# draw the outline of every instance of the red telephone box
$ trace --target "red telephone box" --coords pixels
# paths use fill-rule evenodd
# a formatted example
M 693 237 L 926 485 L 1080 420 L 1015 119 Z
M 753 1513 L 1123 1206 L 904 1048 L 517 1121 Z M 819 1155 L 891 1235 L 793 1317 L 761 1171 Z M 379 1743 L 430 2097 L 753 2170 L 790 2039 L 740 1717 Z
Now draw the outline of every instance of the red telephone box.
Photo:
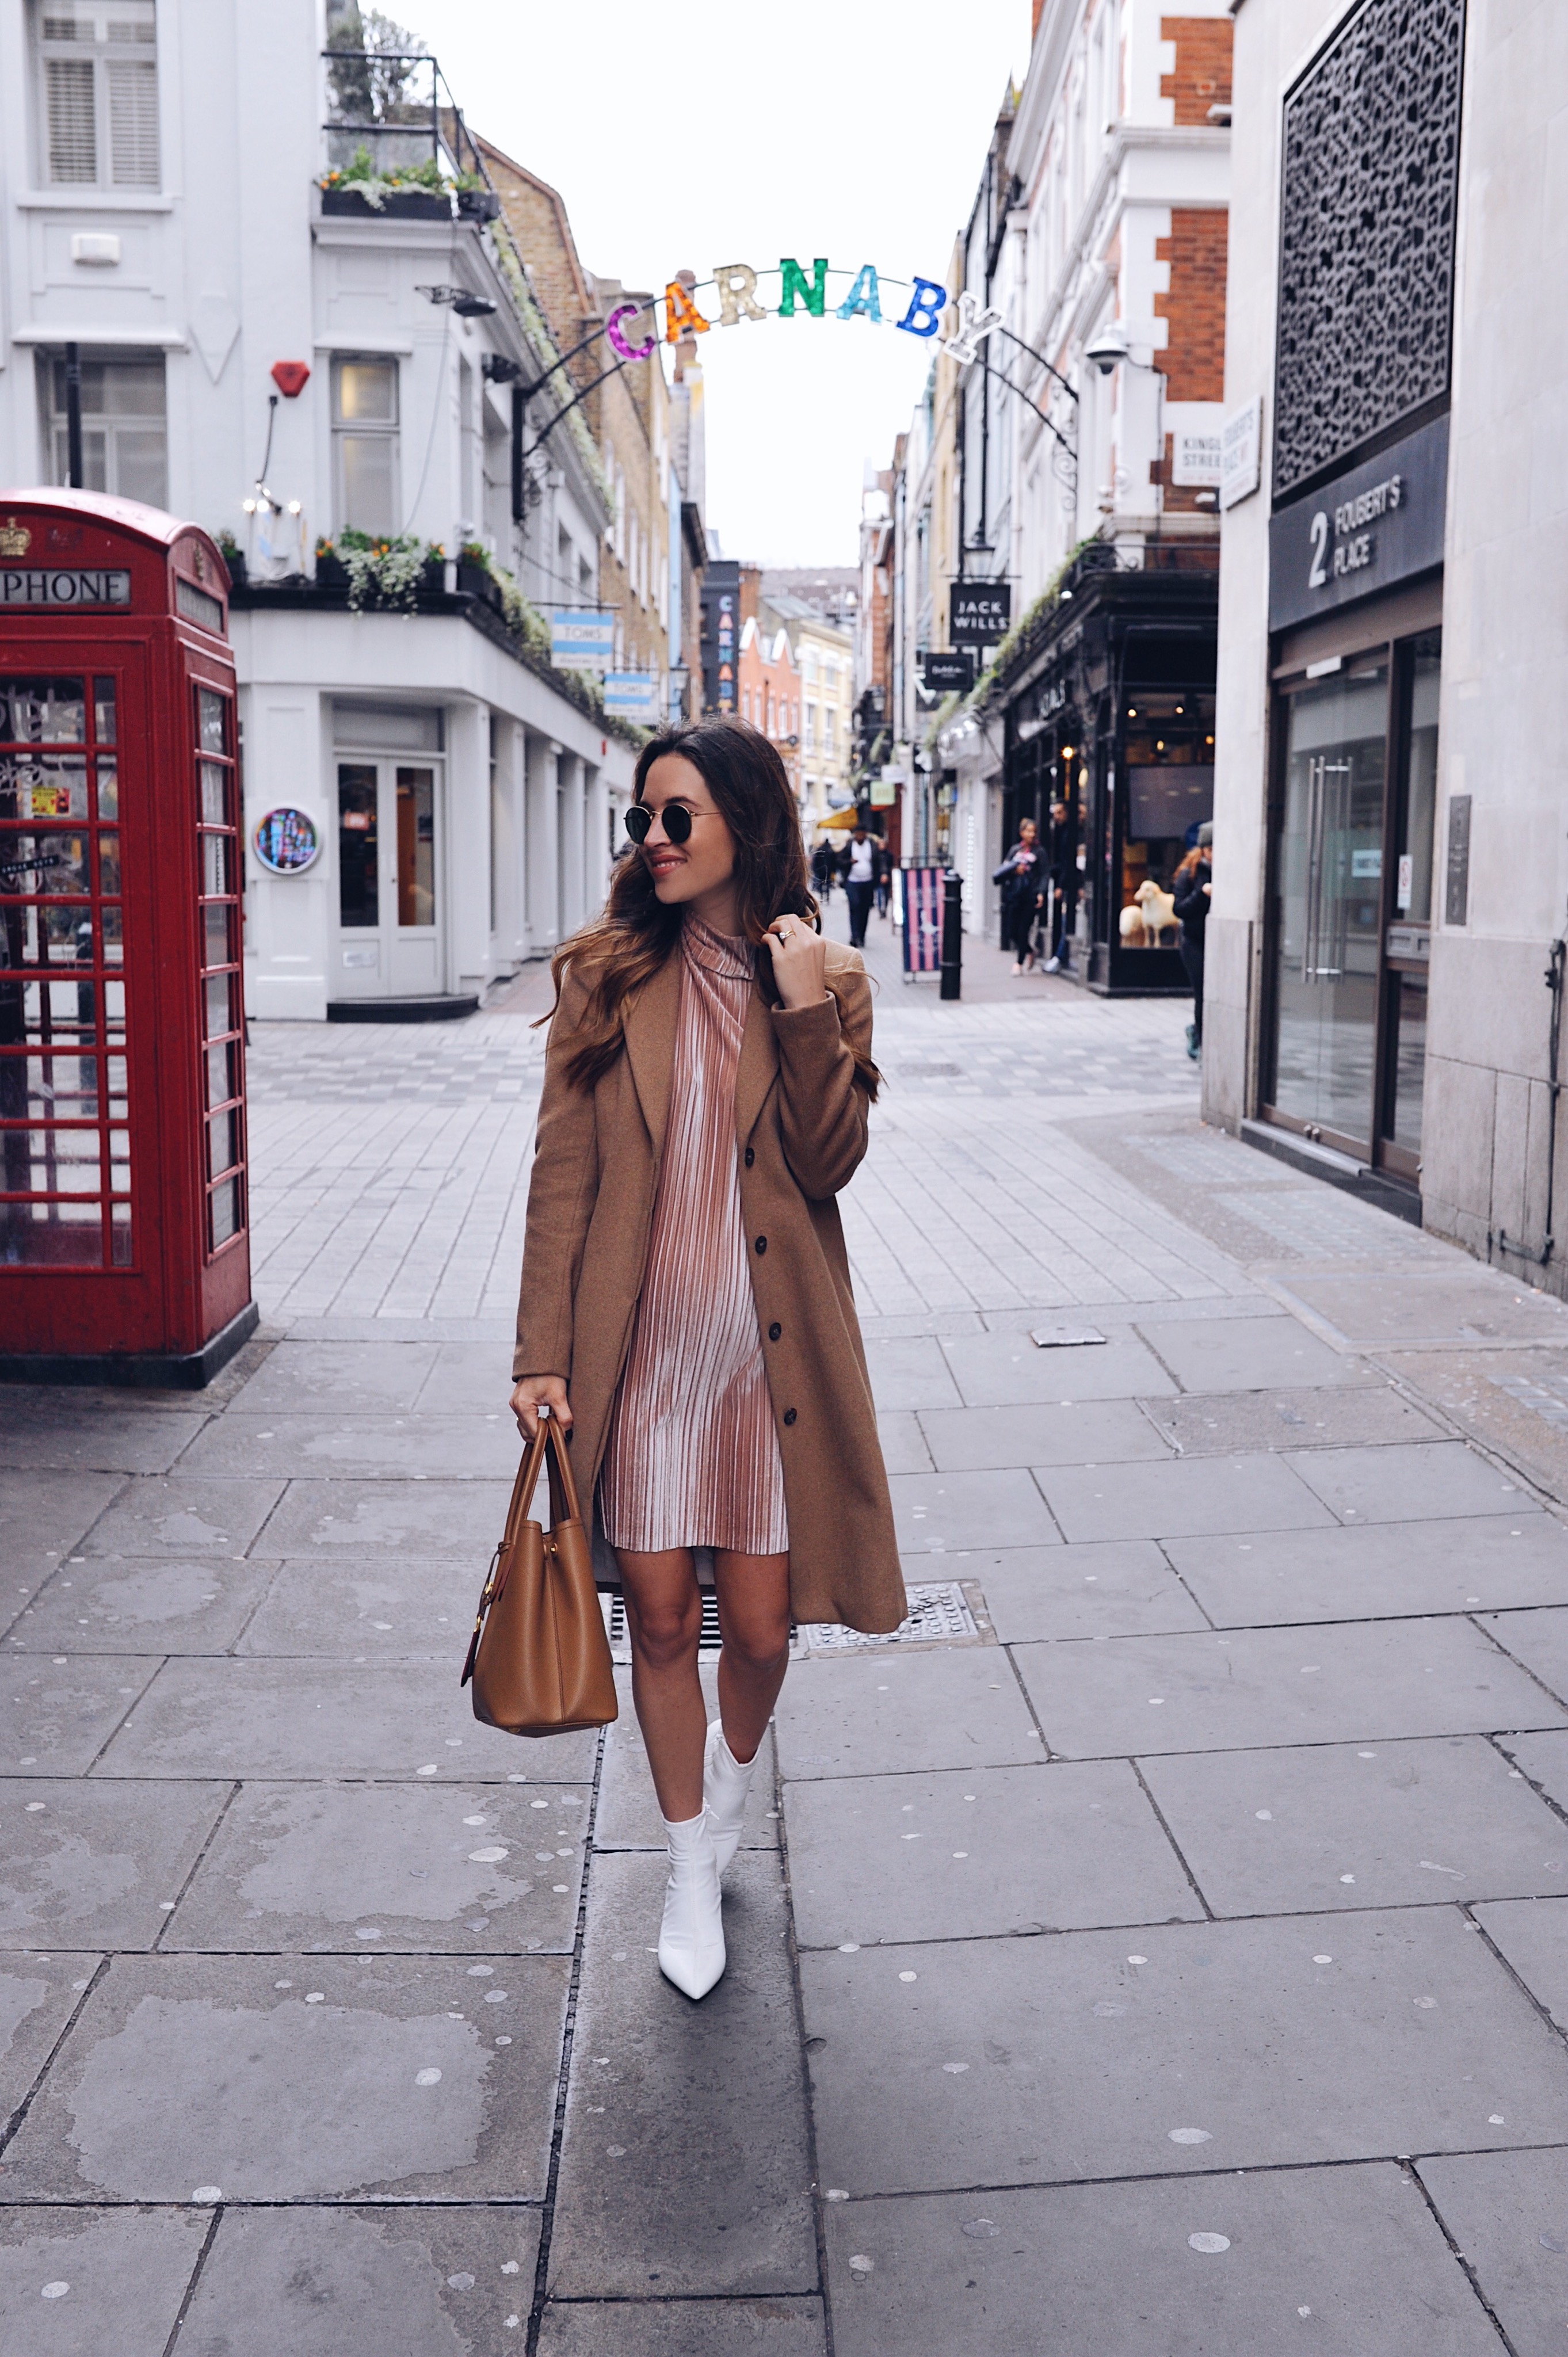
M 248 1247 L 235 668 L 227 639 L 228 570 L 202 531 L 138 503 L 76 491 L 0 493 L 0 1377 L 202 1385 L 254 1329 Z

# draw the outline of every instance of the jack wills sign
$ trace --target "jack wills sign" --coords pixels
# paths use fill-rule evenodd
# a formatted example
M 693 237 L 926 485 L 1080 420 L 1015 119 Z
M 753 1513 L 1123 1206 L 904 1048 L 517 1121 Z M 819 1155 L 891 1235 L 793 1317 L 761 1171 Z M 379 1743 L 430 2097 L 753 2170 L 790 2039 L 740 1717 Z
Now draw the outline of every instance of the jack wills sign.
M 1011 587 L 1006 581 L 971 582 L 959 580 L 950 587 L 950 638 L 955 646 L 997 644 L 1006 635 L 1011 620 Z
M 1292 626 L 1400 583 L 1443 563 L 1449 420 L 1444 415 L 1326 487 L 1281 509 L 1270 521 L 1270 629 Z

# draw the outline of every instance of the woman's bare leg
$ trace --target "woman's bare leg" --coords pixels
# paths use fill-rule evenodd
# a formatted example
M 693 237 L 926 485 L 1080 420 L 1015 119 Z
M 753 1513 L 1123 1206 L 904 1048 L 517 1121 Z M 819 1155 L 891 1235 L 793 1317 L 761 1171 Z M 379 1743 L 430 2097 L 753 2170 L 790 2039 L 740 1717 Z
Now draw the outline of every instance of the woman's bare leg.
M 686 1548 L 643 1554 L 617 1548 L 631 1643 L 633 1697 L 662 1815 L 672 1824 L 689 1821 L 703 1810 L 703 1767 L 707 1717 L 696 1667 L 702 1609 L 693 1555 Z
M 789 1623 L 789 1555 L 751 1555 L 718 1549 L 714 1554 L 717 1601 L 723 1643 L 718 1670 L 719 1704 L 725 1740 L 736 1760 L 750 1761 L 760 1744 L 788 1668 Z

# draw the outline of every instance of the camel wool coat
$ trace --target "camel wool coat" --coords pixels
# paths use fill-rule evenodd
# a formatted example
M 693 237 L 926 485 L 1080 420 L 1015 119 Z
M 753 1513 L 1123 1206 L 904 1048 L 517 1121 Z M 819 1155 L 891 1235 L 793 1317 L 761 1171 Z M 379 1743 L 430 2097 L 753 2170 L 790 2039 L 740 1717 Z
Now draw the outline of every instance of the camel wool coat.
M 754 984 L 736 1073 L 735 1114 L 742 1220 L 782 1464 L 789 1528 L 791 1609 L 798 1622 L 839 1622 L 869 1633 L 893 1631 L 908 1610 L 886 1481 L 835 1194 L 852 1177 L 866 1150 L 869 1108 L 846 1041 L 871 1052 L 871 991 L 859 953 L 828 943 L 826 999 L 805 1010 L 773 1007 Z M 624 1051 L 589 1092 L 572 1087 L 564 1076 L 586 992 L 569 970 L 551 1030 L 527 1216 L 513 1374 L 564 1378 L 573 1414 L 572 1459 L 585 1512 L 596 1493 L 616 1394 L 628 1356 L 644 1275 L 673 1074 L 682 971 L 679 947 L 627 1009 Z

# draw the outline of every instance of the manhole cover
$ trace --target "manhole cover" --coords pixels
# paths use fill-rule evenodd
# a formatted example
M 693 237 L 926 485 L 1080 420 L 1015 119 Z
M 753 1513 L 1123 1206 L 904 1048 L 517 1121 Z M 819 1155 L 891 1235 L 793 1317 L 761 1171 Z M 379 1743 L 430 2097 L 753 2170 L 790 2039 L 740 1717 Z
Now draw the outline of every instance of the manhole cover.
M 978 1584 L 970 1581 L 909 1585 L 907 1591 L 910 1613 L 897 1630 L 888 1634 L 867 1634 L 836 1624 L 806 1624 L 798 1632 L 806 1651 L 814 1655 L 899 1645 L 993 1641 Z

